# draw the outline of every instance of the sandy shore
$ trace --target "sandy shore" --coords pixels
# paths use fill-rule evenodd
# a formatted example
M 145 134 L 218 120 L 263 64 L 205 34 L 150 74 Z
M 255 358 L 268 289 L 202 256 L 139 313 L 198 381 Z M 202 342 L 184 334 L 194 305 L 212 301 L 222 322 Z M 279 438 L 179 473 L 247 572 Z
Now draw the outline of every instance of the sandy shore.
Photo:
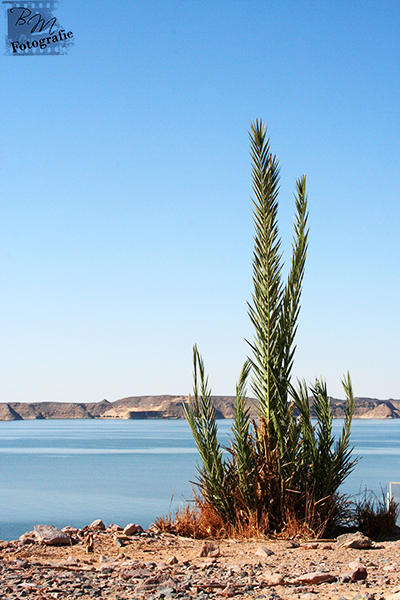
M 33 600 L 105 598 L 115 600 L 173 598 L 188 600 L 202 600 L 232 597 L 251 599 L 350 600 L 400 600 L 400 541 L 388 541 L 374 544 L 368 549 L 343 548 L 334 540 L 311 543 L 263 540 L 245 541 L 229 540 L 214 542 L 195 540 L 149 531 L 129 536 L 107 528 L 105 531 L 89 531 L 93 541 L 93 552 L 86 552 L 87 542 L 72 534 L 74 543 L 64 546 L 49 546 L 42 543 L 0 542 L 0 598 L 14 599 L 26 597 Z M 351 572 L 356 580 L 359 576 L 359 581 L 348 581 Z

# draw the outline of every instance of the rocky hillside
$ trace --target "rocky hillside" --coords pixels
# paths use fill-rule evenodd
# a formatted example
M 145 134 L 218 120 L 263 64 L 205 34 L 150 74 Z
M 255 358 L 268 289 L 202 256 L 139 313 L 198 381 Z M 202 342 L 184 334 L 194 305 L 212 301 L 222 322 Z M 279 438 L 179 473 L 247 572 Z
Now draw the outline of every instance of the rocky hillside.
M 354 418 L 381 419 L 396 418 L 400 418 L 400 400 L 395 400 L 391 399 L 387 400 L 383 400 L 367 398 L 355 398 L 354 401 L 355 407 L 354 414 Z M 344 415 L 345 401 L 335 399 L 331 398 L 331 404 L 335 418 L 342 418 Z
M 179 396 L 165 395 L 163 396 L 143 396 L 123 398 L 114 402 L 102 401 L 98 403 L 66 403 L 50 402 L 28 403 L 0 403 L 0 421 L 39 419 L 93 419 L 97 418 L 112 419 L 180 419 L 184 417 L 181 403 L 187 403 L 187 396 Z M 380 419 L 400 418 L 400 400 L 382 400 L 367 398 L 355 398 L 355 418 Z M 218 419 L 233 418 L 234 408 L 234 397 L 224 396 L 213 397 Z M 344 414 L 345 401 L 331 398 L 331 404 L 334 418 L 342 418 Z

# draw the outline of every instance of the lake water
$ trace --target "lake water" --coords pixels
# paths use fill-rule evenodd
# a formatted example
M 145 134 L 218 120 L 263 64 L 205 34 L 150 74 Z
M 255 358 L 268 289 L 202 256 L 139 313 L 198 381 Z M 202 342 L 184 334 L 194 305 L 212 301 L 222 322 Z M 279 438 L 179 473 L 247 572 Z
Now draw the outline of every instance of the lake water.
M 62 527 L 68 524 L 81 527 L 100 517 L 106 524 L 115 523 L 122 525 L 133 522 L 146 527 L 158 516 L 165 514 L 181 502 L 191 498 L 191 483 L 195 476 L 198 455 L 186 421 L 152 420 L 40 420 L 28 421 L 0 422 L 0 539 L 14 539 L 38 523 L 49 523 Z M 352 443 L 356 454 L 364 457 L 340 490 L 345 493 L 356 494 L 365 486 L 380 494 L 380 486 L 386 487 L 389 481 L 400 481 L 400 420 L 354 420 L 352 428 Z M 231 424 L 229 420 L 218 421 L 221 442 L 226 443 Z M 334 422 L 335 434 L 340 432 L 342 421 L 338 420 Z

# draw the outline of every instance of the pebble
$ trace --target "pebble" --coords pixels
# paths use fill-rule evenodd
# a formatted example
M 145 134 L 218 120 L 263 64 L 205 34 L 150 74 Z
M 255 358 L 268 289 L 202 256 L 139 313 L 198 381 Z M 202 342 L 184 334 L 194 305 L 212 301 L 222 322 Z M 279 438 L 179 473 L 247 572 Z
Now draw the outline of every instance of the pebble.
M 252 600 L 328 600 L 400 600 L 400 587 L 393 587 L 391 598 L 388 590 L 380 597 L 366 592 L 370 578 L 377 580 L 389 570 L 400 586 L 397 576 L 400 554 L 396 545 L 388 546 L 386 556 L 390 556 L 390 563 L 384 557 L 369 563 L 369 550 L 358 552 L 353 549 L 344 550 L 329 565 L 320 543 L 315 548 L 307 545 L 308 553 L 301 548 L 297 556 L 284 550 L 295 548 L 284 543 L 273 546 L 274 552 L 264 546 L 252 546 L 252 551 L 239 555 L 234 544 L 230 547 L 210 542 L 197 545 L 197 551 L 192 548 L 190 556 L 185 556 L 174 538 L 135 532 L 135 539 L 127 540 L 119 526 L 110 527 L 105 533 L 100 523 L 95 522 L 86 528 L 84 534 L 93 526 L 95 556 L 83 554 L 84 539 L 79 532 L 68 530 L 70 535 L 78 534 L 76 544 L 67 552 L 74 552 L 68 557 L 63 549 L 46 550 L 47 558 L 41 564 L 32 545 L 28 547 L 21 542 L 0 542 L 0 599 L 17 600 L 26 598 L 30 600 L 167 600 L 222 600 L 229 598 Z M 351 568 L 349 582 L 345 589 L 338 578 L 345 568 Z M 119 552 L 112 548 L 115 539 L 121 539 L 127 547 L 124 551 L 131 557 Z M 149 553 L 137 560 L 136 549 L 139 543 Z M 163 560 L 153 550 L 155 542 L 164 551 Z M 351 572 L 366 577 L 368 567 L 368 581 L 357 581 L 358 577 L 351 577 Z M 191 540 L 182 543 L 190 549 Z M 388 563 L 388 569 L 384 571 L 383 560 Z M 79 554 L 77 548 L 81 548 L 80 558 L 73 555 Z M 253 559 L 256 554 L 262 560 Z
M 255 550 L 255 555 L 258 556 L 265 558 L 268 557 L 273 556 L 275 553 L 271 550 L 266 547 L 260 547 L 262 546 L 258 547 L 256 551 Z

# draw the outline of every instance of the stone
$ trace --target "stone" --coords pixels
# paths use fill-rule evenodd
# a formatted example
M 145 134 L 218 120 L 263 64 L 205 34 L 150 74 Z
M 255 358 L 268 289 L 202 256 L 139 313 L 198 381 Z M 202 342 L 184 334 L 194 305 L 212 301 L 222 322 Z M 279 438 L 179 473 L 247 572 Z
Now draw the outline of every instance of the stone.
M 206 570 L 212 567 L 216 564 L 216 559 L 214 558 L 212 558 L 208 560 L 203 562 L 201 565 L 195 566 L 195 568 L 198 568 L 202 570 Z
M 349 583 L 351 580 L 352 573 L 351 571 L 347 571 L 347 572 L 342 573 L 337 577 L 337 581 L 340 583 Z
M 298 577 L 290 582 L 293 584 L 317 584 L 335 581 L 336 578 L 332 575 L 330 573 L 321 571 L 311 573 L 307 573 Z
M 168 597 L 170 597 L 173 595 L 175 595 L 175 589 L 164 585 L 161 585 L 157 587 L 157 591 L 160 595 Z
M 107 529 L 112 532 L 119 532 L 123 531 L 123 528 L 121 526 L 114 524 L 110 524 Z
M 151 591 L 155 590 L 157 586 L 161 583 L 160 578 L 161 577 L 155 576 L 146 579 L 142 582 L 137 585 L 136 587 L 136 591 L 138 592 L 142 592 Z
M 229 583 L 226 587 L 222 590 L 221 595 L 225 597 L 231 597 L 235 596 L 236 593 L 234 585 Z
M 300 547 L 300 543 L 293 541 L 288 541 L 287 543 L 286 541 L 285 547 L 289 549 L 292 548 L 296 548 Z
M 93 553 L 94 551 L 94 539 L 92 533 L 88 532 L 86 532 L 84 537 L 85 551 L 87 553 Z
M 29 544 L 33 544 L 37 542 L 38 540 L 35 531 L 31 531 L 23 534 L 19 537 L 19 541 L 23 544 L 25 545 Z
M 105 525 L 101 519 L 96 519 L 89 525 L 89 529 L 94 530 L 104 531 L 106 530 L 106 526 Z
M 102 573 L 106 574 L 110 574 L 114 572 L 114 566 L 112 566 L 108 564 L 102 564 L 97 570 Z
M 400 600 L 400 542 L 385 541 L 382 552 L 373 544 L 374 550 L 339 550 L 335 542 L 333 552 L 324 551 L 320 542 L 317 550 L 288 550 L 287 541 L 262 539 L 248 541 L 226 540 L 197 540 L 158 536 L 156 540 L 141 536 L 136 538 L 124 536 L 120 530 L 113 533 L 108 527 L 105 533 L 87 528 L 79 534 L 81 542 L 75 546 L 48 547 L 43 544 L 24 546 L 19 542 L 0 542 L 0 599 L 15 600 L 95 600 L 102 598 L 112 600 L 233 600 L 319 600 L 344 600 Z M 199 558 L 200 549 L 205 542 L 214 544 L 223 558 L 205 557 Z M 274 550 L 275 555 L 265 559 L 254 555 L 257 548 L 264 545 Z M 127 538 L 125 555 L 113 545 L 115 535 Z M 84 540 L 90 535 L 94 537 L 95 554 L 85 554 Z M 338 585 L 330 581 L 342 571 L 347 571 L 347 583 L 339 583 L 345 574 L 336 578 Z M 366 579 L 359 578 L 363 569 L 369 572 Z M 389 570 L 394 572 L 389 581 L 387 577 Z M 322 572 L 322 579 L 315 576 L 315 572 Z M 170 546 L 165 545 L 165 540 L 170 540 Z
M 15 567 L 17 568 L 21 568 L 23 569 L 28 568 L 30 567 L 30 563 L 26 560 L 17 559 L 16 561 L 15 559 Z
M 163 585 L 174 590 L 174 592 L 179 584 L 179 581 L 176 580 L 171 577 L 168 577 L 167 579 L 163 581 Z
M 259 546 L 255 552 L 255 555 L 258 556 L 263 557 L 263 558 L 271 556 L 275 554 L 273 551 L 265 547 Z
M 147 569 L 143 569 L 139 568 L 140 569 L 126 569 L 122 571 L 122 577 L 127 580 L 131 578 L 138 579 L 148 578 L 152 576 L 152 572 L 151 571 Z
M 216 557 L 220 556 L 220 551 L 219 546 L 211 542 L 205 542 L 201 548 L 199 556 L 202 557 Z
M 143 528 L 139 525 L 133 524 L 135 523 L 130 523 L 123 529 L 123 533 L 124 535 L 131 536 L 137 534 L 143 533 Z
M 34 530 L 35 534 L 38 541 L 47 545 L 70 545 L 70 537 L 59 529 L 51 525 L 35 525 Z
M 274 573 L 266 572 L 257 578 L 258 581 L 268 586 L 274 586 L 281 585 L 283 584 L 285 579 L 285 575 L 278 573 Z
M 356 559 L 356 560 L 349 563 L 349 567 L 351 571 L 355 573 L 354 577 L 352 577 L 351 581 L 356 581 L 366 579 L 367 575 L 367 573 L 366 566 L 362 563 L 360 559 Z M 366 574 L 363 577 L 362 574 Z
M 349 568 L 356 568 L 362 564 L 361 560 L 362 559 L 358 558 L 349 563 Z
M 61 529 L 61 530 L 64 534 L 65 533 L 70 536 L 70 537 L 78 534 L 79 533 L 79 529 L 76 528 L 71 526 L 66 526 Z
M 99 562 L 104 563 L 110 563 L 115 562 L 115 558 L 111 556 L 107 556 L 101 555 L 99 557 Z
M 367 549 L 372 547 L 372 543 L 369 537 L 366 536 L 360 532 L 345 534 L 338 536 L 337 543 L 339 548 Z
M 351 573 L 351 582 L 362 581 L 366 579 L 367 577 L 367 571 L 364 565 L 363 566 L 362 564 L 357 567 L 352 569 L 350 573 Z

